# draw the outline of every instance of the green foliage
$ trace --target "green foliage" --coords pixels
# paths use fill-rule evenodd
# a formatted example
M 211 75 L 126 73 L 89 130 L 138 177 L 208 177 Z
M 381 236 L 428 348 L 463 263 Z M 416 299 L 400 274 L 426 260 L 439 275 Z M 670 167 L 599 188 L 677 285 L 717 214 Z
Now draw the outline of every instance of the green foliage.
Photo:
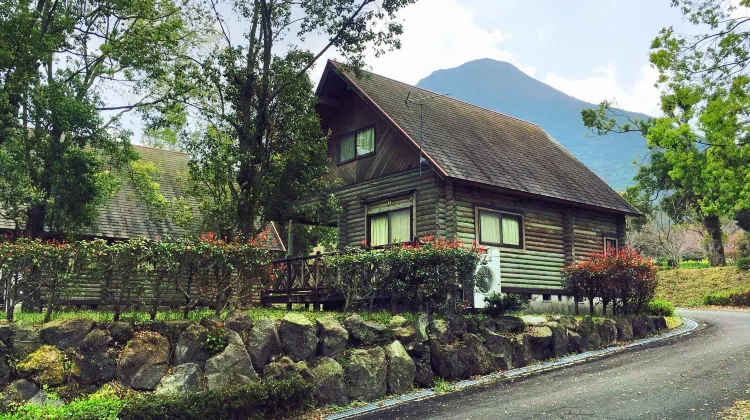
M 113 391 L 109 387 L 105 386 L 99 391 L 85 398 L 78 398 L 71 402 L 58 407 L 52 406 L 39 406 L 30 404 L 22 405 L 12 412 L 6 413 L 0 413 L 0 420 L 114 420 L 118 419 L 118 414 L 125 405 L 125 401 Z
M 528 302 L 523 299 L 519 294 L 504 294 L 493 292 L 483 298 L 486 304 L 484 312 L 491 316 L 500 316 L 509 313 L 521 311 L 527 306 Z
M 439 394 L 443 393 L 450 392 L 454 389 L 454 387 L 451 383 L 440 377 L 436 377 L 434 383 L 435 381 L 434 391 Z
M 394 308 L 400 304 L 415 308 L 424 308 L 430 311 L 446 309 L 455 311 L 455 303 L 445 303 L 450 293 L 457 290 L 474 290 L 474 275 L 483 250 L 475 246 L 468 247 L 457 241 L 450 241 L 432 236 L 422 238 L 419 243 L 396 245 L 383 248 L 373 249 L 367 246 L 340 254 L 325 257 L 325 265 L 332 270 L 336 270 L 338 276 L 332 276 L 326 287 L 343 294 L 345 298 L 345 312 L 368 301 L 371 305 L 378 290 L 388 290 L 391 295 L 391 303 Z
M 142 420 L 170 418 L 199 419 L 217 419 L 281 418 L 314 406 L 313 385 L 298 378 L 284 381 L 260 381 L 252 382 L 245 386 L 181 395 L 160 396 L 149 394 L 129 400 L 118 415 L 121 420 Z
M 217 354 L 223 351 L 227 344 L 226 332 L 225 328 L 222 324 L 218 324 L 211 327 L 208 332 L 203 347 L 208 350 L 212 354 Z
M 737 260 L 736 265 L 740 270 L 746 270 L 744 271 L 750 270 L 750 257 L 745 257 Z
M 186 2 L 106 0 L 94 3 L 19 0 L 0 4 L 0 66 L 3 70 L 0 86 L 0 206 L 3 216 L 15 222 L 16 233 L 25 231 L 28 236 L 84 234 L 96 219 L 99 209 L 118 188 L 121 181 L 117 174 L 128 170 L 140 158 L 130 144 L 130 133 L 122 128 L 120 121 L 122 114 L 129 111 L 142 111 L 150 125 L 177 103 L 177 98 L 185 90 L 173 83 L 179 74 L 184 51 L 204 39 L 195 33 L 200 26 L 195 19 L 194 9 Z M 123 95 L 111 95 L 113 104 L 101 93 L 114 85 L 128 93 Z M 162 201 L 163 197 L 152 189 L 142 199 Z M 127 102 L 127 97 L 139 99 Z
M 648 303 L 648 312 L 653 315 L 658 316 L 663 316 L 665 317 L 674 316 L 674 311 L 675 309 L 671 302 L 662 299 L 654 299 Z
M 718 306 L 729 306 L 729 299 L 732 294 L 737 292 L 731 291 L 722 291 L 720 292 L 714 292 L 708 293 L 703 296 L 701 301 L 703 305 Z

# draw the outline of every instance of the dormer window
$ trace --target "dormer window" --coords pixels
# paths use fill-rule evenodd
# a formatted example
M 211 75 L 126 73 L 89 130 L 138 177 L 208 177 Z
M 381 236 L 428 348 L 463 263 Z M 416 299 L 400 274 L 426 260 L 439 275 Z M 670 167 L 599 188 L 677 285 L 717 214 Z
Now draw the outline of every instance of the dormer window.
M 375 150 L 375 129 L 373 125 L 344 135 L 339 137 L 339 150 L 338 163 L 341 164 L 372 154 Z

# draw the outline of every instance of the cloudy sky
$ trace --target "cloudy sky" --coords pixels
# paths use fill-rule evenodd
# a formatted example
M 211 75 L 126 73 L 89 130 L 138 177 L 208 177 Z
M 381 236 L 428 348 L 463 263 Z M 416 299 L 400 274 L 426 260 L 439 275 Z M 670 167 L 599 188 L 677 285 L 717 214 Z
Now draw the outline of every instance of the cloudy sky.
M 622 109 L 658 115 L 658 91 L 653 87 L 657 72 L 648 65 L 649 44 L 663 26 L 683 26 L 682 17 L 677 9 L 671 8 L 668 0 L 419 0 L 416 4 L 406 7 L 399 16 L 404 22 L 405 33 L 402 38 L 402 49 L 368 61 L 373 71 L 412 84 L 436 70 L 455 67 L 473 59 L 490 58 L 511 62 L 528 74 L 574 97 L 593 103 L 614 98 Z M 317 77 L 322 68 L 320 64 L 312 76 Z
M 614 99 L 620 108 L 656 116 L 659 112 L 658 92 L 654 86 L 656 72 L 648 63 L 649 45 L 661 28 L 668 26 L 689 29 L 678 9 L 670 7 L 671 0 L 419 0 L 401 11 L 398 17 L 403 23 L 402 49 L 378 58 L 370 57 L 368 63 L 372 71 L 413 85 L 436 70 L 455 67 L 474 59 L 489 58 L 511 62 L 529 75 L 572 96 L 593 103 Z M 230 22 L 231 37 L 235 43 L 241 41 L 246 22 Z M 331 50 L 320 61 L 311 74 L 314 81 L 318 81 L 326 60 L 338 56 Z M 327 41 L 321 37 L 310 37 L 303 46 L 317 52 Z M 140 124 L 136 115 L 125 118 L 128 125 L 138 132 Z

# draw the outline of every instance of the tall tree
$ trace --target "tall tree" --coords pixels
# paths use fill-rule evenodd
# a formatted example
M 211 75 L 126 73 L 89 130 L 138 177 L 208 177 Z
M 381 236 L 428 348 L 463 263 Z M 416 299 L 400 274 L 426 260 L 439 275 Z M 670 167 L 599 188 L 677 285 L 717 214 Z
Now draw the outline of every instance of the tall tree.
M 198 38 L 190 17 L 193 9 L 178 0 L 83 0 L 73 1 L 51 0 L 0 0 L 0 163 L 0 211 L 3 217 L 15 221 L 17 231 L 36 237 L 48 234 L 81 232 L 93 223 L 101 206 L 117 188 L 120 182 L 113 172 L 118 171 L 128 174 L 139 190 L 151 190 L 155 185 L 148 181 L 148 169 L 135 164 L 139 156 L 130 145 L 130 133 L 121 126 L 120 117 L 128 111 L 142 111 L 150 124 L 164 125 L 163 113 L 176 105 L 173 80 L 182 74 L 182 56 Z M 152 200 L 152 205 L 164 207 L 164 200 Z
M 733 17 L 735 8 L 720 0 L 673 0 L 673 6 L 679 6 L 685 16 L 698 30 L 708 32 L 697 35 L 685 35 L 677 32 L 671 27 L 662 30 L 651 44 L 650 62 L 659 70 L 658 86 L 662 89 L 661 108 L 664 116 L 643 121 L 629 121 L 617 112 L 609 102 L 603 102 L 597 110 L 582 110 L 584 124 L 597 133 L 638 131 L 645 136 L 650 152 L 650 161 L 639 169 L 636 179 L 639 192 L 650 200 L 660 199 L 660 207 L 674 220 L 697 219 L 703 223 L 709 239 L 709 258 L 712 265 L 725 265 L 724 246 L 720 218 L 733 216 L 740 210 L 750 205 L 750 91 L 750 78 L 746 69 L 750 61 L 750 32 L 746 32 L 750 19 Z M 740 6 L 748 7 L 750 0 L 741 0 Z
M 335 0 L 322 2 L 317 0 L 235 0 L 230 3 L 234 16 L 226 16 L 216 3 L 210 2 L 219 33 L 219 43 L 210 54 L 195 60 L 197 67 L 193 77 L 203 81 L 203 87 L 186 105 L 199 122 L 197 134 L 186 136 L 185 148 L 193 157 L 191 171 L 205 199 L 202 205 L 205 214 L 212 214 L 219 230 L 225 234 L 235 231 L 244 236 L 254 235 L 268 220 L 283 220 L 293 212 L 293 203 L 301 197 L 322 188 L 327 165 L 325 136 L 314 108 L 316 101 L 308 72 L 327 51 L 334 49 L 345 58 L 351 68 L 362 68 L 367 50 L 374 50 L 378 55 L 388 49 L 399 47 L 398 36 L 403 30 L 394 13 L 414 0 Z M 327 40 L 322 48 L 312 51 L 302 48 L 306 36 L 325 35 Z M 241 39 L 233 39 L 229 31 L 232 26 L 247 28 Z

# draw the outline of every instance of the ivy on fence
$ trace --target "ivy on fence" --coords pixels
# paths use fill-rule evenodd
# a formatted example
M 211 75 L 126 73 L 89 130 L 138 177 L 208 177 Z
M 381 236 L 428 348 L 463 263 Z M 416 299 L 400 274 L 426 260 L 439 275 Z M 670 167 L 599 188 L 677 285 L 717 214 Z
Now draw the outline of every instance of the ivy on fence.
M 0 279 L 7 319 L 12 320 L 14 308 L 18 304 L 31 308 L 46 308 L 45 323 L 60 305 L 75 296 L 91 293 L 88 289 L 96 289 L 96 304 L 112 306 L 115 321 L 132 306 L 147 308 L 153 320 L 167 295 L 176 296 L 185 316 L 199 304 L 210 305 L 219 313 L 231 305 L 240 306 L 246 304 L 249 294 L 265 285 L 270 274 L 271 255 L 261 245 L 263 237 L 248 241 L 220 239 L 209 233 L 193 240 L 153 240 L 139 238 L 111 243 L 101 240 L 66 242 L 6 238 L 0 244 Z

